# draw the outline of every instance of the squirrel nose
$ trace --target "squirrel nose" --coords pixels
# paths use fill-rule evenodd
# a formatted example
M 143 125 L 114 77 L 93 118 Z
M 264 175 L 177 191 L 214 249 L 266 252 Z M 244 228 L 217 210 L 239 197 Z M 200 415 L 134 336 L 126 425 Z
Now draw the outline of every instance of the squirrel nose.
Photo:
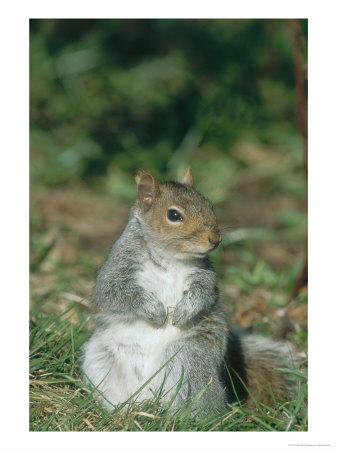
M 221 237 L 219 233 L 213 233 L 208 236 L 208 238 L 209 244 L 214 248 L 216 248 L 219 244 L 221 241 Z

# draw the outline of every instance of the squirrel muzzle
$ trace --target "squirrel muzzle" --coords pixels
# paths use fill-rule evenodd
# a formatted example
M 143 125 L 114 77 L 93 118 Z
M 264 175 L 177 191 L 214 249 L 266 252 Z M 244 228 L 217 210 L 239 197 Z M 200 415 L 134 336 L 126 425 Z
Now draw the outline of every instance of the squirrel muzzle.
M 220 244 L 221 240 L 221 236 L 219 232 L 220 231 L 215 231 L 217 232 L 213 232 L 209 233 L 208 237 L 208 241 L 211 249 L 213 250 L 214 249 Z

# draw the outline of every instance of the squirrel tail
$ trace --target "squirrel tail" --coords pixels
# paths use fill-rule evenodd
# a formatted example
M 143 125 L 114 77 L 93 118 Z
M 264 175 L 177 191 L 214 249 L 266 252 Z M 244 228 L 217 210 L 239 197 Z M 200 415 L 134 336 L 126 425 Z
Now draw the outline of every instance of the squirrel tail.
M 278 342 L 268 338 L 246 334 L 238 334 L 231 333 L 229 340 L 229 349 L 227 355 L 227 365 L 234 388 L 237 393 L 240 400 L 246 400 L 245 404 L 248 408 L 252 408 L 256 402 L 261 402 L 267 404 L 272 404 L 273 399 L 282 400 L 288 400 L 292 398 L 296 395 L 297 387 L 296 377 L 290 373 L 277 370 L 278 368 L 293 369 L 297 369 L 302 358 L 294 354 L 289 344 Z M 236 395 L 229 397 L 234 400 Z
M 241 338 L 247 381 L 247 387 L 250 394 L 247 401 L 248 406 L 254 404 L 254 400 L 258 402 L 269 403 L 273 400 L 273 397 L 278 400 L 290 400 L 296 393 L 297 384 L 295 377 L 289 373 L 278 370 L 278 368 L 293 369 L 298 366 L 299 358 L 293 354 L 292 350 L 288 344 L 274 341 L 272 339 L 251 335 L 246 335 Z

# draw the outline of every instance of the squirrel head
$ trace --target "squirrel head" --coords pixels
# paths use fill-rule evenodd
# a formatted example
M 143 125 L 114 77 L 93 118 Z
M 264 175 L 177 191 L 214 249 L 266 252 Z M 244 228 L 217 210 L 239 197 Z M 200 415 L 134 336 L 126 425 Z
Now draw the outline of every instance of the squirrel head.
M 189 167 L 180 182 L 168 181 L 159 184 L 149 172 L 139 171 L 136 177 L 138 189 L 138 199 L 136 205 L 139 217 L 147 226 L 150 231 L 150 236 L 156 244 L 173 252 L 180 258 L 200 258 L 217 247 L 221 240 L 219 229 L 211 202 L 193 188 L 193 174 Z

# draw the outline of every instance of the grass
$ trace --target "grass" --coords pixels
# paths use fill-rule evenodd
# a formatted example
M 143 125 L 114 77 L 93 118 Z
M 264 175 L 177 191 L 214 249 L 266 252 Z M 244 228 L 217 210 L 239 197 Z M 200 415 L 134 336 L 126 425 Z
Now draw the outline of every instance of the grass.
M 274 402 L 270 405 L 259 404 L 251 411 L 236 405 L 223 415 L 191 417 L 189 408 L 185 407 L 174 413 L 162 407 L 159 398 L 139 404 L 131 400 L 127 410 L 110 413 L 100 407 L 93 393 L 84 383 L 80 373 L 80 357 L 82 345 L 88 338 L 92 329 L 90 298 L 97 270 L 104 260 L 113 241 L 117 238 L 127 222 L 130 199 L 114 196 L 119 178 L 112 174 L 113 188 L 111 192 L 105 184 L 97 188 L 74 185 L 57 189 L 45 188 L 33 183 L 31 194 L 31 255 L 30 430 L 35 431 L 160 431 L 303 431 L 307 429 L 307 382 L 302 373 L 297 373 L 299 395 L 288 403 Z M 258 162 L 234 172 L 230 183 L 220 177 L 209 177 L 215 158 L 222 172 L 229 157 L 211 156 L 196 152 L 192 164 L 196 180 L 202 180 L 201 191 L 215 201 L 215 209 L 223 234 L 222 245 L 211 255 L 217 275 L 220 292 L 225 298 L 225 305 L 229 317 L 234 324 L 259 334 L 285 339 L 302 351 L 307 348 L 307 293 L 305 288 L 289 303 L 289 295 L 303 264 L 306 223 L 305 181 L 298 169 L 292 169 L 285 175 L 286 169 L 294 159 L 293 151 L 258 148 L 258 154 L 273 162 L 274 176 L 268 179 L 259 178 L 247 185 L 242 182 L 256 178 Z M 286 157 L 286 167 L 280 175 L 279 153 Z M 135 195 L 135 187 L 128 173 L 127 184 Z M 214 190 L 214 182 L 224 187 L 221 193 Z M 245 149 L 240 156 L 255 155 Z M 124 181 L 117 191 L 125 192 Z M 211 198 L 215 191 L 217 198 Z
M 132 399 L 126 411 L 117 410 L 111 413 L 100 407 L 93 392 L 85 385 L 81 376 L 79 364 L 82 345 L 88 336 L 86 329 L 90 317 L 83 314 L 76 303 L 65 312 L 55 317 L 33 310 L 30 327 L 30 431 L 198 431 L 307 431 L 307 379 L 303 373 L 295 371 L 299 388 L 297 397 L 286 403 L 274 401 L 273 405 L 256 404 L 255 410 L 247 410 L 244 406 L 233 405 L 227 413 L 208 416 L 191 416 L 191 410 L 187 405 L 175 412 L 165 409 L 160 402 L 160 397 L 138 404 Z

